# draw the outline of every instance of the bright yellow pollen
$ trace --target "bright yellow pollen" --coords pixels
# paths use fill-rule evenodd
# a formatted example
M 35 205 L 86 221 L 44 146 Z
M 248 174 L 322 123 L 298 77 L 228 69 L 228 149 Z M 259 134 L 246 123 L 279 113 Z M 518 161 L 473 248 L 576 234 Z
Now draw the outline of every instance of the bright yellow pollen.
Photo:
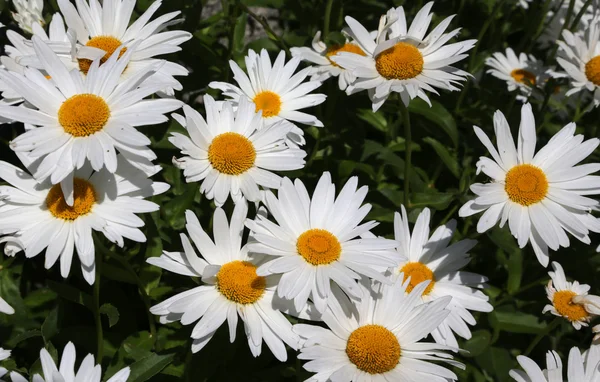
M 565 317 L 570 321 L 574 321 L 585 320 L 589 318 L 589 314 L 582 305 L 578 304 L 572 303 L 572 298 L 577 295 L 575 292 L 568 290 L 561 291 L 557 291 L 554 295 L 553 300 L 553 304 L 555 308 L 559 314 Z
M 72 221 L 90 212 L 97 199 L 95 190 L 92 184 L 85 180 L 78 178 L 74 178 L 74 201 L 73 206 L 69 206 L 65 201 L 60 184 L 54 185 L 50 190 L 46 198 L 46 206 L 53 216 L 60 219 Z
M 255 112 L 262 110 L 262 117 L 271 117 L 276 116 L 280 113 L 282 104 L 281 99 L 279 95 L 273 92 L 269 91 L 262 91 L 255 96 L 253 100 L 256 106 L 255 108 Z
M 66 100 L 59 109 L 58 114 L 58 119 L 65 132 L 77 137 L 82 137 L 91 135 L 99 131 L 104 127 L 110 116 L 110 110 L 108 105 L 103 98 L 93 94 L 77 94 Z
M 524 85 L 530 86 L 534 86 L 536 83 L 536 78 L 534 74 L 526 70 L 522 69 L 516 69 L 510 72 L 510 74 L 513 79 L 519 83 L 526 84 Z
M 398 365 L 401 354 L 401 349 L 400 344 L 397 338 L 391 331 L 380 325 L 365 325 L 353 331 L 349 336 L 346 347 L 346 353 L 351 362 L 360 370 L 372 374 L 381 374 L 392 370 Z
M 298 239 L 296 245 L 298 253 L 309 263 L 313 265 L 324 265 L 329 264 L 339 259 L 341 252 L 341 245 L 338 239 L 332 234 L 326 230 L 320 229 L 311 229 L 301 234 Z
M 435 282 L 435 278 L 433 272 L 425 265 L 419 262 L 409 262 L 404 265 L 401 269 L 401 271 L 404 275 L 404 282 L 410 277 L 410 281 L 406 289 L 406 292 L 410 293 L 417 285 L 426 280 L 432 280 L 424 291 L 422 295 L 428 295 L 434 287 Z
M 514 167 L 507 172 L 505 180 L 505 190 L 510 200 L 524 206 L 528 206 L 542 201 L 546 196 L 548 189 L 548 182 L 545 174 L 540 168 L 527 164 L 522 164 Z
M 404 80 L 413 78 L 417 76 L 422 72 L 424 63 L 423 57 L 420 51 L 413 45 L 404 42 L 400 42 L 393 46 L 383 51 L 375 58 L 377 70 L 381 76 L 389 80 L 393 79 Z
M 588 80 L 598 86 L 600 86 L 600 55 L 594 57 L 589 61 L 585 64 L 585 73 Z
M 50 80 L 52 77 L 49 75 L 45 75 L 44 77 L 48 80 Z
M 86 44 L 86 46 L 97 48 L 105 51 L 106 53 L 100 60 L 100 65 L 104 64 L 110 57 L 122 44 L 122 42 L 116 38 L 111 36 L 96 36 L 89 40 Z M 79 67 L 81 72 L 87 74 L 93 61 L 89 59 L 78 59 Z M 123 48 L 119 54 L 119 58 L 126 52 L 127 48 Z
M 256 266 L 249 262 L 236 260 L 222 265 L 216 276 L 217 280 L 217 288 L 221 294 L 231 301 L 240 304 L 252 304 L 259 300 L 263 295 L 266 285 L 265 277 L 257 276 L 256 271 Z
M 221 173 L 232 175 L 240 175 L 253 167 L 256 157 L 256 152 L 251 141 L 242 135 L 234 132 L 228 132 L 219 135 L 214 138 L 208 149 L 208 158 L 212 166 Z
M 361 49 L 358 45 L 350 43 L 346 43 L 343 45 L 336 45 L 329 47 L 326 53 L 326 56 L 332 65 L 336 67 L 340 67 L 336 63 L 331 60 L 330 57 L 335 55 L 341 52 L 348 52 L 356 54 L 363 56 L 366 56 L 365 52 Z

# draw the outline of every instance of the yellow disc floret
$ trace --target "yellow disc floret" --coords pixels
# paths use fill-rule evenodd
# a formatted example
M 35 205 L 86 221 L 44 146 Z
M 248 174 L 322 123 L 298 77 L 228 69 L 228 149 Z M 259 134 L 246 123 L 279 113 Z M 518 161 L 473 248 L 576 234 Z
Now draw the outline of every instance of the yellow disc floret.
M 271 91 L 266 90 L 256 94 L 253 100 L 255 104 L 255 112 L 262 111 L 262 117 L 271 117 L 276 116 L 280 113 L 282 104 L 281 99 L 279 95 Z
M 395 79 L 404 80 L 413 78 L 419 75 L 423 71 L 424 60 L 420 51 L 413 45 L 404 42 L 400 42 L 393 46 L 383 51 L 375 58 L 377 70 L 381 76 L 389 80 Z
M 404 265 L 400 270 L 404 275 L 404 282 L 410 277 L 410 281 L 406 288 L 406 292 L 410 293 L 417 285 L 426 280 L 430 280 L 429 284 L 424 291 L 422 295 L 428 295 L 434 287 L 435 282 L 435 278 L 433 272 L 427 266 L 422 263 L 418 262 L 409 262 Z
M 542 170 L 535 166 L 527 164 L 522 164 L 513 167 L 507 172 L 505 180 L 505 190 L 510 200 L 524 206 L 528 206 L 542 201 L 545 197 L 548 191 L 548 182 L 546 176 Z
M 331 60 L 331 56 L 333 56 L 341 52 L 348 52 L 356 54 L 363 56 L 366 56 L 365 52 L 357 45 L 351 43 L 347 43 L 343 45 L 336 45 L 332 46 L 327 50 L 326 55 L 327 58 L 333 66 L 340 67 L 336 63 Z
M 338 239 L 328 231 L 323 229 L 311 229 L 301 234 L 298 238 L 296 245 L 298 253 L 309 263 L 313 265 L 324 265 L 329 264 L 339 259 L 341 252 L 341 245 Z
M 254 166 L 256 156 L 256 152 L 254 146 L 250 140 L 244 136 L 240 134 L 232 132 L 228 132 L 219 135 L 214 138 L 208 149 L 208 158 L 213 168 L 222 173 L 230 175 L 238 175 L 242 174 Z
M 229 300 L 236 303 L 243 304 L 252 304 L 259 300 L 262 296 L 266 286 L 266 278 L 256 275 L 256 266 L 250 262 L 237 260 L 224 264 L 216 275 L 217 281 L 217 288 L 221 294 Z
M 555 308 L 561 316 L 566 317 L 570 321 L 575 321 L 586 320 L 589 318 L 589 314 L 582 305 L 573 303 L 572 300 L 576 293 L 572 291 L 568 290 L 564 290 L 555 292 L 553 299 L 553 304 Z
M 110 116 L 110 110 L 108 105 L 103 98 L 93 94 L 77 94 L 67 99 L 60 107 L 58 113 L 58 119 L 65 132 L 76 137 L 83 137 L 91 135 L 101 130 L 107 122 Z
M 585 73 L 588 80 L 593 83 L 597 86 L 600 86 L 600 55 L 594 57 L 586 63 L 585 68 Z
M 89 40 L 86 44 L 86 46 L 97 48 L 105 51 L 106 53 L 100 60 L 101 65 L 105 63 L 110 57 L 122 44 L 120 40 L 114 37 L 110 36 L 96 36 Z M 87 74 L 93 61 L 89 59 L 78 59 L 79 68 L 82 73 Z M 119 58 L 126 52 L 127 48 L 122 48 L 119 54 Z
M 516 69 L 511 71 L 510 75 L 516 82 L 524 84 L 528 86 L 534 86 L 536 83 L 536 76 L 532 73 L 526 70 L 522 69 Z
M 97 199 L 95 190 L 92 184 L 85 180 L 78 178 L 73 178 L 74 196 L 74 201 L 73 206 L 69 206 L 65 201 L 60 184 L 55 184 L 50 190 L 46 198 L 46 206 L 53 216 L 60 219 L 71 221 L 75 220 L 79 217 L 88 214 L 91 210 Z
M 378 374 L 385 373 L 393 369 L 398 365 L 401 354 L 401 349 L 400 344 L 397 338 L 391 331 L 380 325 L 365 325 L 353 331 L 349 336 L 346 347 L 346 353 L 350 361 L 360 370 L 372 374 Z

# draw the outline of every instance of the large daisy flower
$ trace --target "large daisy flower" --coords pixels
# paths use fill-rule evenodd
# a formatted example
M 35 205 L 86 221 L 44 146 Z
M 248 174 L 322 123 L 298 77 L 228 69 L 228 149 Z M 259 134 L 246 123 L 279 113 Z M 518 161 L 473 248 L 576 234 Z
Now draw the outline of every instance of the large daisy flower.
M 265 48 L 259 54 L 250 49 L 245 59 L 247 75 L 234 61 L 230 61 L 230 67 L 238 86 L 223 82 L 209 82 L 209 87 L 221 90 L 226 97 L 236 104 L 243 98 L 247 97 L 255 103 L 255 112 L 262 111 L 262 117 L 267 125 L 283 120 L 321 127 L 324 125 L 315 116 L 299 111 L 303 109 L 321 104 L 327 97 L 323 94 L 307 94 L 321 86 L 321 81 L 313 80 L 302 83 L 311 72 L 311 68 L 306 68 L 294 74 L 301 60 L 298 56 L 285 63 L 285 52 L 281 51 L 273 64 Z M 297 144 L 304 144 L 303 131 L 295 126 L 290 134 L 290 139 Z
M 36 26 L 44 26 L 43 9 L 44 4 L 43 0 L 11 0 L 15 8 L 16 12 L 11 12 L 14 19 L 18 24 L 19 28 L 29 33 L 33 33 L 33 28 Z
M 475 133 L 494 158 L 481 157 L 477 164 L 477 172 L 482 171 L 493 180 L 488 184 L 475 183 L 470 188 L 477 196 L 460 208 L 459 215 L 465 217 L 484 212 L 477 225 L 478 232 L 483 233 L 500 222 L 500 228 L 508 221 L 510 230 L 522 249 L 530 241 L 540 263 L 547 267 L 549 260 L 548 248 L 569 247 L 567 232 L 586 244 L 590 244 L 589 231 L 600 232 L 600 222 L 590 214 L 591 207 L 596 206 L 598 202 L 585 196 L 600 193 L 600 181 L 589 174 L 600 170 L 600 163 L 577 165 L 595 150 L 600 141 L 595 138 L 584 141 L 583 135 L 575 135 L 575 123 L 570 123 L 553 136 L 547 144 L 535 154 L 536 130 L 534 117 L 530 104 L 524 104 L 521 110 L 521 121 L 516 148 L 507 120 L 499 110 L 494 115 L 494 126 L 498 150 L 493 145 L 489 138 L 479 127 L 474 126 Z
M 246 245 L 242 246 L 242 239 L 247 211 L 247 203 L 243 200 L 236 204 L 229 224 L 222 208 L 215 209 L 213 220 L 214 243 L 202 228 L 196 216 L 190 211 L 186 211 L 186 229 L 202 258 L 197 255 L 189 239 L 184 233 L 180 235 L 185 252 L 170 252 L 164 251 L 162 256 L 148 259 L 149 263 L 184 276 L 201 277 L 205 284 L 176 295 L 152 307 L 150 311 L 154 314 L 159 315 L 162 323 L 180 321 L 184 326 L 197 322 L 192 331 L 192 352 L 198 352 L 207 344 L 221 325 L 227 320 L 231 343 L 235 341 L 238 316 L 243 320 L 251 352 L 256 357 L 261 354 L 261 348 L 263 340 L 278 360 L 284 361 L 288 358 L 284 343 L 294 349 L 298 348 L 299 337 L 293 332 L 291 324 L 281 312 L 289 309 L 287 303 L 276 298 L 275 294 L 276 278 L 259 276 L 256 271 L 258 263 L 249 257 Z
M 310 361 L 303 366 L 306 370 L 317 373 L 306 381 L 318 382 L 335 381 L 341 382 L 362 381 L 368 382 L 417 381 L 445 382 L 457 380 L 457 376 L 450 370 L 430 361 L 442 361 L 464 369 L 464 365 L 452 360 L 452 356 L 444 350 L 457 350 L 444 345 L 419 341 L 431 333 L 450 313 L 445 308 L 452 298 L 444 297 L 430 303 L 422 304 L 420 297 L 429 282 L 424 282 L 414 288 L 412 292 L 406 294 L 408 282 L 403 282 L 401 277 L 392 285 L 384 285 L 377 283 L 371 288 L 367 283 L 361 282 L 360 286 L 365 297 L 359 302 L 353 305 L 336 287 L 331 290 L 340 296 L 331 302 L 321 318 L 330 329 L 317 326 L 298 324 L 293 328 L 305 341 L 298 358 Z
M 11 307 L 5 300 L 0 297 L 0 313 L 9 314 L 14 314 L 14 308 Z
M 290 132 L 291 124 L 282 121 L 266 128 L 260 113 L 255 113 L 255 105 L 246 98 L 240 99 L 236 112 L 227 100 L 220 105 L 209 95 L 204 95 L 204 102 L 206 113 L 206 120 L 196 111 L 188 106 L 184 106 L 185 118 L 179 115 L 173 115 L 188 130 L 189 136 L 174 132 L 169 139 L 186 156 L 174 160 L 174 164 L 183 170 L 187 182 L 203 181 L 199 189 L 210 199 L 214 199 L 217 206 L 224 204 L 230 194 L 235 203 L 243 197 L 252 202 L 260 200 L 259 186 L 277 189 L 281 183 L 281 178 L 270 171 L 286 171 L 304 168 L 306 152 L 300 149 L 288 147 L 285 143 L 286 134 Z
M 84 359 L 77 370 L 75 369 L 76 355 L 76 350 L 73 343 L 69 342 L 65 347 L 62 354 L 59 365 L 56 364 L 49 352 L 45 349 L 40 350 L 40 358 L 43 374 L 43 379 L 39 374 L 34 375 L 32 380 L 36 382 L 76 382 L 100 382 L 102 379 L 102 370 L 100 364 L 95 364 L 94 355 L 88 354 Z M 130 374 L 130 367 L 125 367 L 117 372 L 109 379 L 105 382 L 126 382 Z M 11 377 L 13 382 L 27 382 L 27 380 L 15 372 L 11 372 Z
M 492 57 L 486 58 L 485 64 L 491 68 L 486 72 L 506 82 L 509 91 L 514 91 L 518 89 L 521 94 L 517 98 L 524 102 L 531 94 L 534 88 L 543 82 L 544 69 L 540 62 L 532 55 L 521 53 L 518 57 L 511 48 L 507 48 L 505 54 L 498 52 L 494 53 Z
M 582 355 L 579 349 L 576 347 L 571 348 L 568 359 L 567 376 L 567 380 L 563 379 L 563 366 L 559 355 L 554 351 L 549 351 L 546 356 L 546 369 L 542 370 L 533 360 L 525 356 L 518 356 L 517 361 L 524 371 L 512 369 L 509 374 L 512 378 L 518 382 L 593 382 L 600 380 L 600 346 L 594 345 Z
M 450 66 L 466 57 L 465 53 L 473 47 L 477 40 L 471 40 L 445 45 L 448 41 L 459 33 L 459 29 L 444 34 L 453 17 L 449 17 L 444 20 L 426 36 L 425 35 L 432 18 L 431 9 L 434 2 L 429 2 L 419 11 L 408 29 L 403 7 L 392 8 L 380 19 L 380 29 L 374 38 L 364 26 L 348 15 L 345 20 L 350 29 L 349 33 L 365 54 L 365 56 L 349 52 L 341 52 L 330 58 L 336 63 L 358 78 L 345 91 L 350 94 L 366 89 L 373 104 L 373 110 L 378 110 L 392 92 L 399 92 L 403 102 L 407 105 L 411 99 L 418 97 L 430 103 L 429 99 L 424 90 L 438 94 L 435 88 L 454 91 L 460 89 L 455 85 L 460 81 L 464 81 L 469 74 Z
M 546 294 L 551 303 L 544 307 L 543 313 L 550 312 L 556 316 L 563 317 L 572 323 L 573 327 L 578 330 L 583 326 L 588 326 L 588 324 L 593 317 L 600 314 L 600 297 L 588 294 L 590 286 L 586 284 L 579 284 L 579 281 L 568 282 L 562 267 L 558 262 L 552 262 L 553 271 L 548 272 L 551 278 L 546 288 Z
M 411 236 L 406 209 L 402 205 L 402 215 L 396 212 L 394 222 L 395 238 L 400 245 L 397 251 L 407 260 L 401 262 L 400 266 L 394 269 L 394 273 L 403 275 L 405 281 L 410 280 L 406 287 L 407 293 L 411 292 L 422 281 L 429 280 L 428 286 L 422 293 L 421 299 L 425 302 L 433 301 L 446 296 L 451 296 L 452 300 L 447 307 L 450 313 L 440 325 L 431 332 L 433 337 L 436 342 L 459 348 L 454 333 L 466 339 L 471 338 L 471 332 L 466 324 L 475 325 L 476 321 L 470 311 L 490 312 L 494 309 L 488 302 L 488 298 L 480 289 L 488 279 L 484 276 L 459 270 L 470 262 L 470 256 L 466 253 L 478 243 L 474 240 L 462 240 L 448 246 L 454 234 L 456 227 L 456 222 L 452 221 L 436 229 L 429 238 L 430 211 L 426 208 L 419 214 Z
M 333 45 L 329 47 L 321 40 L 321 33 L 319 30 L 315 35 L 312 41 L 312 48 L 304 47 L 294 47 L 290 49 L 292 56 L 301 58 L 315 65 L 310 68 L 311 80 L 324 81 L 332 77 L 338 77 L 338 85 L 340 90 L 345 90 L 347 86 L 355 81 L 356 77 L 347 70 L 341 67 L 329 58 L 341 52 L 351 52 L 362 56 L 366 55 L 357 44 L 347 39 L 343 45 Z
M 11 186 L 0 186 L 0 234 L 11 235 L 2 239 L 8 242 L 5 247 L 5 254 L 12 256 L 22 248 L 28 258 L 36 256 L 45 249 L 45 268 L 50 269 L 60 257 L 60 270 L 63 277 L 68 277 L 75 248 L 79 257 L 84 278 L 92 285 L 95 280 L 95 253 L 92 230 L 100 231 L 111 241 L 122 247 L 126 238 L 143 243 L 146 239 L 140 228 L 145 224 L 136 214 L 156 211 L 160 206 L 143 198 L 165 192 L 170 187 L 165 183 L 153 182 L 142 172 L 130 165 L 119 156 L 119 169 L 114 175 L 105 170 L 93 173 L 90 166 L 85 166 L 75 172 L 72 191 L 74 202 L 70 207 L 66 202 L 60 184 L 53 185 L 48 182 L 39 183 L 28 173 L 6 162 L 0 162 L 0 177 Z M 35 162 L 28 165 L 29 169 L 33 169 L 39 164 Z
M 149 66 L 124 82 L 117 84 L 120 74 L 128 64 L 133 50 L 126 52 L 120 60 L 116 53 L 102 66 L 98 67 L 99 61 L 95 61 L 85 79 L 69 70 L 40 38 L 34 35 L 33 40 L 36 53 L 44 63 L 45 72 L 51 77 L 50 82 L 39 70 L 28 68 L 23 74 L 0 71 L 0 78 L 37 109 L 0 105 L 0 116 L 39 126 L 24 133 L 11 142 L 10 147 L 17 152 L 28 152 L 33 157 L 41 157 L 41 163 L 34 175 L 37 179 L 49 179 L 55 184 L 72 175 L 74 170 L 82 168 L 88 159 L 95 171 L 105 168 L 112 173 L 117 169 L 117 150 L 135 166 L 149 173 L 157 172 L 151 161 L 157 157 L 148 147 L 150 140 L 133 127 L 138 126 L 158 124 L 169 120 L 164 114 L 180 107 L 182 102 L 174 99 L 143 99 L 160 89 L 161 85 L 155 82 L 146 82 L 146 78 L 152 74 L 156 67 Z
M 358 177 L 351 177 L 335 199 L 335 185 L 326 171 L 321 177 L 311 198 L 303 183 L 298 179 L 293 182 L 285 177 L 277 197 L 270 191 L 266 192 L 264 202 L 275 223 L 261 215 L 246 222 L 255 241 L 248 245 L 250 252 L 273 256 L 257 269 L 258 276 L 283 274 L 276 290 L 281 298 L 293 299 L 297 311 L 303 310 L 310 296 L 319 312 L 324 312 L 330 295 L 330 280 L 338 285 L 349 295 L 360 300 L 362 296 L 356 281 L 362 275 L 382 281 L 388 281 L 384 275 L 386 268 L 398 266 L 400 256 L 393 250 L 397 245 L 397 241 L 380 238 L 360 238 L 378 224 L 374 221 L 360 224 L 371 209 L 370 203 L 361 206 L 369 190 L 365 185 L 357 190 Z

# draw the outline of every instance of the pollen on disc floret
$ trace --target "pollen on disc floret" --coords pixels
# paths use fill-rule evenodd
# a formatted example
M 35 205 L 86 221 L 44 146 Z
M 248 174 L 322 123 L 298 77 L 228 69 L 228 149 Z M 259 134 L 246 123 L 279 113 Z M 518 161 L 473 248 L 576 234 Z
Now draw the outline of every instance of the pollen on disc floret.
M 412 45 L 404 42 L 399 42 L 392 47 L 385 50 L 375 57 L 375 65 L 377 70 L 381 76 L 389 80 L 395 79 L 404 80 L 417 77 L 423 71 L 424 61 L 423 57 L 419 49 Z
M 86 44 L 86 46 L 97 48 L 105 51 L 106 53 L 100 60 L 101 65 L 105 63 L 110 57 L 122 44 L 120 40 L 114 37 L 110 36 L 97 36 L 90 39 Z M 80 71 L 87 74 L 93 61 L 89 59 L 80 58 L 78 61 Z M 122 48 L 119 54 L 119 58 L 126 52 L 127 48 Z
M 593 83 L 597 86 L 600 86 L 600 55 L 594 57 L 586 63 L 585 68 L 585 74 L 589 81 Z
M 282 104 L 281 97 L 277 94 L 271 91 L 265 90 L 255 95 L 253 102 L 256 104 L 255 111 L 256 112 L 262 111 L 262 117 L 271 117 L 276 116 L 280 113 Z
M 251 304 L 256 302 L 263 296 L 266 286 L 266 278 L 257 275 L 255 265 L 249 262 L 236 260 L 223 265 L 217 274 L 217 287 L 220 293 L 231 301 L 240 304 Z
M 546 196 L 549 185 L 545 173 L 538 167 L 528 164 L 522 164 L 513 167 L 507 172 L 505 180 L 505 190 L 510 200 L 524 206 L 528 206 L 542 201 Z
M 379 374 L 387 372 L 394 369 L 398 365 L 401 354 L 401 349 L 400 344 L 396 336 L 388 329 L 380 325 L 371 325 L 373 324 L 360 327 L 352 332 L 347 340 L 346 353 L 349 359 L 358 369 L 371 374 Z
M 429 280 L 431 281 L 424 291 L 422 295 L 428 295 L 434 287 L 435 283 L 435 278 L 433 273 L 429 267 L 420 262 L 409 262 L 404 265 L 400 270 L 404 276 L 404 282 L 410 277 L 410 281 L 406 288 L 406 292 L 409 293 L 419 284 L 424 281 Z
M 576 321 L 587 320 L 590 316 L 586 310 L 583 305 L 573 303 L 572 300 L 577 294 L 573 291 L 569 290 L 562 290 L 554 293 L 553 301 L 552 302 L 556 310 L 561 316 L 566 317 L 570 321 Z
M 338 67 L 340 66 L 333 61 L 329 58 L 341 52 L 347 52 L 357 54 L 361 56 L 366 56 L 366 54 L 358 45 L 350 43 L 346 43 L 343 45 L 336 45 L 329 47 L 326 53 L 327 58 L 333 66 Z
M 76 137 L 83 137 L 91 135 L 103 129 L 110 117 L 110 109 L 108 105 L 102 97 L 92 94 L 77 94 L 67 99 L 60 107 L 58 113 L 58 119 L 65 132 Z
M 338 260 L 341 254 L 341 245 L 338 239 L 328 231 L 323 229 L 311 229 L 304 232 L 298 237 L 296 245 L 298 253 L 305 259 L 305 261 L 313 265 L 326 265 Z
M 52 215 L 59 219 L 71 221 L 75 220 L 80 217 L 88 214 L 97 200 L 96 191 L 91 183 L 81 178 L 74 178 L 73 183 L 74 203 L 70 207 L 66 202 L 60 184 L 54 185 L 50 190 L 46 198 L 46 206 Z
M 228 132 L 219 135 L 214 138 L 208 149 L 208 158 L 213 168 L 222 173 L 230 175 L 239 175 L 244 173 L 254 166 L 256 155 L 256 151 L 251 141 L 243 135 L 233 132 Z

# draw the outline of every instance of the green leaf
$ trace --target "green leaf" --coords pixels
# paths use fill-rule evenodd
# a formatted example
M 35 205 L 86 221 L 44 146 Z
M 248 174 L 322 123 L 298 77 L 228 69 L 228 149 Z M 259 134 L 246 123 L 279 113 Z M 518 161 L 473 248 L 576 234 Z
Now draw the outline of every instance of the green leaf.
M 170 364 L 175 356 L 175 354 L 160 355 L 153 353 L 151 355 L 136 362 L 131 365 L 131 371 L 128 382 L 142 382 L 148 380 L 157 374 L 169 364 Z
M 411 207 L 429 207 L 434 208 L 438 210 L 443 210 L 447 208 L 454 198 L 454 194 L 450 193 L 438 192 L 419 192 L 411 194 Z
M 513 295 L 519 290 L 521 283 L 523 271 L 523 258 L 522 251 L 518 250 L 512 252 L 509 256 L 507 263 L 508 278 L 507 283 L 507 290 L 509 294 Z
M 540 316 L 529 314 L 517 311 L 508 311 L 496 310 L 488 315 L 490 323 L 494 328 L 513 333 L 539 334 L 539 333 L 543 332 L 547 325 L 545 321 L 540 321 Z
M 51 311 L 44 321 L 41 327 L 41 332 L 45 343 L 48 343 L 59 331 L 58 323 L 59 319 L 59 307 L 57 307 Z
M 451 154 L 446 147 L 436 140 L 430 137 L 427 137 L 422 140 L 427 143 L 433 147 L 437 154 L 446 166 L 455 177 L 458 178 L 460 177 L 460 167 L 455 155 Z
M 508 372 L 515 366 L 515 361 L 513 356 L 506 349 L 497 347 L 489 347 L 486 351 L 476 358 L 476 360 L 480 368 L 489 376 L 491 376 L 493 381 L 502 382 L 506 382 L 513 381 Z
M 199 188 L 197 183 L 190 183 L 186 185 L 186 190 L 183 195 L 176 197 L 164 205 L 163 210 L 167 219 L 167 221 L 174 230 L 181 230 L 185 225 L 185 218 L 184 214 L 187 209 L 191 208 L 196 194 Z
M 12 338 L 5 343 L 3 343 L 3 346 L 5 346 L 9 348 L 13 348 L 15 347 L 20 343 L 28 339 L 36 337 L 43 337 L 42 333 L 41 331 L 36 329 L 37 330 L 31 330 L 23 332 Z
M 233 36 L 233 48 L 236 52 L 240 53 L 244 51 L 245 43 L 245 34 L 247 22 L 248 14 L 244 12 L 236 19 Z
M 470 353 L 465 356 L 471 357 L 475 357 L 479 355 L 484 352 L 491 342 L 491 333 L 487 330 L 478 330 L 474 332 L 473 331 L 471 339 L 467 340 L 464 344 L 462 348 Z
M 412 100 L 409 105 L 408 108 L 411 113 L 419 114 L 432 122 L 445 131 L 451 139 L 455 147 L 458 146 L 458 132 L 455 120 L 449 111 L 437 101 L 431 100 L 432 105 L 431 107 L 424 101 L 418 98 Z
M 67 284 L 58 283 L 48 279 L 48 286 L 56 293 L 61 297 L 65 299 L 84 306 L 93 311 L 93 301 L 92 296 L 86 293 L 79 290 L 74 287 Z
M 388 128 L 388 124 L 386 119 L 383 113 L 378 112 L 374 112 L 370 109 L 358 109 L 357 114 L 358 117 L 376 129 L 382 132 L 387 132 Z
M 116 307 L 108 303 L 104 303 L 100 308 L 99 311 L 101 314 L 105 314 L 108 318 L 109 322 L 109 327 L 111 327 L 117 324 L 119 320 L 120 315 L 119 312 Z

